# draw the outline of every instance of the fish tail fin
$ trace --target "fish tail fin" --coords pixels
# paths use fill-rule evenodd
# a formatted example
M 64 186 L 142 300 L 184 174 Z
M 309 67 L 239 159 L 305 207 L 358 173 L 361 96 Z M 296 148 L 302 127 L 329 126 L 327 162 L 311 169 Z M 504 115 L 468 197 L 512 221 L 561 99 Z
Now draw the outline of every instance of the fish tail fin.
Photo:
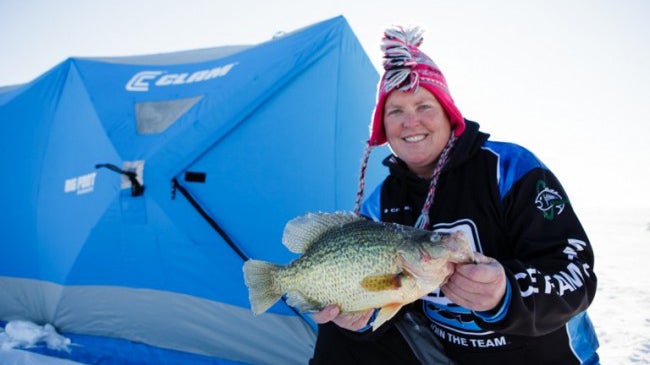
M 256 314 L 261 314 L 271 307 L 275 302 L 281 298 L 282 294 L 278 288 L 275 280 L 277 273 L 281 266 L 272 263 L 256 260 L 249 260 L 244 263 L 243 269 L 245 282 L 249 290 L 249 299 L 252 311 Z

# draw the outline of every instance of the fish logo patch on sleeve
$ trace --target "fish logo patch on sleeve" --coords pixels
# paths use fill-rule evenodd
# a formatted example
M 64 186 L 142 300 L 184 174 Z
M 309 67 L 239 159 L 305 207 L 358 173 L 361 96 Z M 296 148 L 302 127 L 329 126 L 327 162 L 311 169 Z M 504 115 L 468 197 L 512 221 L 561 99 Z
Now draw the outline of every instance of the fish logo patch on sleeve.
M 535 199 L 535 205 L 543 214 L 544 218 L 551 220 L 562 213 L 566 205 L 569 201 L 561 196 L 557 191 L 547 187 L 546 182 L 540 179 L 537 183 L 537 195 Z

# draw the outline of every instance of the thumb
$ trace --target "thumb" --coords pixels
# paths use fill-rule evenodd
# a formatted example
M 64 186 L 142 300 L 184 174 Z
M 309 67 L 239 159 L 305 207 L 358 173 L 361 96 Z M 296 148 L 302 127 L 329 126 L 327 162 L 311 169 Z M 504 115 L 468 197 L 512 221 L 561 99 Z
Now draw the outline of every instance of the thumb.
M 489 257 L 477 252 L 474 253 L 475 259 L 475 264 L 489 264 L 495 262 L 496 260 L 490 257 Z

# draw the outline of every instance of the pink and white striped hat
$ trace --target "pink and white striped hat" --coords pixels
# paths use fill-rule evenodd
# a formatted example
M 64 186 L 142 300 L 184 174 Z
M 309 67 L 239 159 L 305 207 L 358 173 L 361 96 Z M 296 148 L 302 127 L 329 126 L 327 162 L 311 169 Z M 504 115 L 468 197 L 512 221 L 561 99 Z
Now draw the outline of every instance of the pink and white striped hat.
M 423 39 L 422 35 L 423 31 L 418 27 L 406 29 L 399 27 L 386 29 L 382 42 L 381 49 L 384 53 L 384 60 L 383 65 L 385 72 L 380 80 L 376 105 L 370 129 L 369 145 L 378 146 L 387 142 L 383 126 L 383 111 L 385 100 L 392 91 L 397 90 L 408 92 L 415 92 L 418 87 L 422 86 L 433 94 L 444 109 L 448 117 L 456 136 L 461 135 L 465 128 L 464 118 L 455 105 L 450 93 L 444 76 L 437 66 L 419 47 Z

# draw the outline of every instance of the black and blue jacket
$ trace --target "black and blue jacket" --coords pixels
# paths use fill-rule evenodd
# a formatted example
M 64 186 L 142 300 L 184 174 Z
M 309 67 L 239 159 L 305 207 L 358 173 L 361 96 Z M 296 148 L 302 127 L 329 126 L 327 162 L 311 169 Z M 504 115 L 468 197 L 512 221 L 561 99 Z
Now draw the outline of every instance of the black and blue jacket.
M 552 172 L 529 151 L 515 144 L 489 141 L 487 134 L 480 132 L 477 123 L 466 121 L 467 128 L 458 140 L 439 179 L 435 199 L 430 211 L 431 230 L 444 231 L 464 230 L 472 240 L 475 250 L 496 259 L 504 266 L 508 281 L 506 296 L 499 307 L 490 312 L 474 312 L 456 305 L 439 292 L 434 292 L 402 310 L 422 312 L 428 319 L 430 330 L 436 335 L 448 356 L 459 364 L 591 364 L 599 362 L 596 352 L 598 344 L 594 329 L 585 311 L 594 298 L 597 280 L 593 270 L 594 260 L 592 248 L 564 190 Z M 351 353 L 332 360 L 341 363 L 418 363 L 411 351 L 414 345 L 402 339 L 394 325 L 389 322 L 376 333 L 354 334 L 332 325 L 321 326 L 314 359 L 319 359 L 328 348 Z M 429 182 L 414 175 L 396 156 L 389 156 L 384 162 L 391 172 L 363 204 L 362 214 L 372 219 L 409 225 L 415 224 L 427 194 Z M 370 354 L 378 351 L 381 355 Z

